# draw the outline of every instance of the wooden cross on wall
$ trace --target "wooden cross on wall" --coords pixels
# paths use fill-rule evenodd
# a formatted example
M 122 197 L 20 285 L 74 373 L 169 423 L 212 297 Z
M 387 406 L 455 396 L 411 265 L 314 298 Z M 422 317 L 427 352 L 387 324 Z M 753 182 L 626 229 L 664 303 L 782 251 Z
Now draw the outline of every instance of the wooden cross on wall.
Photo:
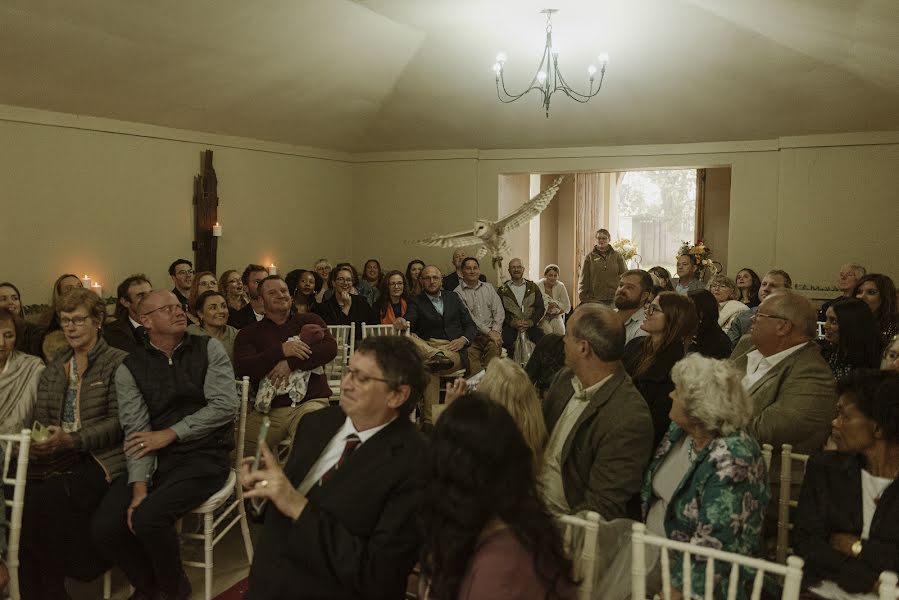
M 217 222 L 217 208 L 218 204 L 217 187 L 217 178 L 213 165 L 213 150 L 204 150 L 201 155 L 201 173 L 194 178 L 194 190 L 193 199 L 195 218 L 195 238 L 193 244 L 193 249 L 195 253 L 194 268 L 197 272 L 204 271 L 216 272 L 217 246 L 217 238 L 213 236 L 213 227 Z

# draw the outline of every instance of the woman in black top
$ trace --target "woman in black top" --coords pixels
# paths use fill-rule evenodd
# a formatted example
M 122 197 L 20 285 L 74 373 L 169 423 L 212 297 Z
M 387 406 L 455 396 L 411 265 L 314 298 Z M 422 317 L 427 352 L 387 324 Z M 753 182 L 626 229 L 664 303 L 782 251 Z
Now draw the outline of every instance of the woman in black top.
M 761 287 L 761 280 L 757 273 L 751 269 L 747 268 L 740 269 L 735 278 L 737 288 L 738 300 L 742 302 L 751 308 L 760 305 L 760 300 L 758 295 Z
M 729 338 L 718 324 L 719 309 L 718 302 L 710 291 L 704 289 L 690 291 L 687 296 L 693 301 L 698 319 L 698 325 L 697 332 L 688 348 L 688 352 L 697 352 L 702 355 L 710 358 L 723 359 L 727 358 L 731 355 L 732 346 Z
M 370 320 L 370 308 L 364 297 L 349 293 L 353 289 L 354 279 L 354 272 L 347 266 L 337 266 L 330 274 L 330 281 L 334 294 L 322 303 L 315 306 L 314 311 L 329 325 L 348 325 L 355 323 L 356 339 L 362 339 L 362 325 Z
M 875 319 L 869 308 L 863 301 L 856 298 L 844 298 L 836 301 L 826 309 L 824 326 L 825 340 L 823 355 L 827 360 L 835 377 L 838 381 L 845 379 L 853 370 L 860 368 L 879 368 L 881 340 Z
M 853 294 L 857 298 L 863 300 L 872 312 L 880 329 L 882 346 L 886 345 L 891 337 L 899 333 L 899 312 L 896 286 L 890 277 L 882 274 L 867 274 L 859 279 Z

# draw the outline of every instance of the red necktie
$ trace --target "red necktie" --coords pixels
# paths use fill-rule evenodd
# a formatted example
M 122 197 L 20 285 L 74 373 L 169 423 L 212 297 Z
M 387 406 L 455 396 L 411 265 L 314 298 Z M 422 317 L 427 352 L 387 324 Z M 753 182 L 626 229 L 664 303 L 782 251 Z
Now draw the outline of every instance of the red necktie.
M 343 465 L 348 458 L 356 449 L 361 443 L 360 438 L 355 434 L 351 434 L 346 437 L 344 449 L 337 463 L 322 476 L 318 485 L 324 485 Z

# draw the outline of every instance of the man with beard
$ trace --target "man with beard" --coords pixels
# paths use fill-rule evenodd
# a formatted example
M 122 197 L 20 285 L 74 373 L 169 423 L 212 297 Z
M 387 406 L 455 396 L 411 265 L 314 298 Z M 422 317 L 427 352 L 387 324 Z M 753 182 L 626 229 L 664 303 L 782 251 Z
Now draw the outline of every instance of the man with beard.
M 264 316 L 264 308 L 263 301 L 258 291 L 258 287 L 261 281 L 269 276 L 266 268 L 260 265 L 249 264 L 245 269 L 241 277 L 244 287 L 247 291 L 250 302 L 238 311 L 231 312 L 228 320 L 228 324 L 237 329 L 241 329 L 246 326 L 256 322 L 261 321 Z
M 644 306 L 650 302 L 653 284 L 652 279 L 648 272 L 644 270 L 635 269 L 626 271 L 620 276 L 618 286 L 614 298 L 614 304 L 618 315 L 625 329 L 626 338 L 625 344 L 635 338 L 648 335 L 648 333 L 640 327 L 645 318 Z

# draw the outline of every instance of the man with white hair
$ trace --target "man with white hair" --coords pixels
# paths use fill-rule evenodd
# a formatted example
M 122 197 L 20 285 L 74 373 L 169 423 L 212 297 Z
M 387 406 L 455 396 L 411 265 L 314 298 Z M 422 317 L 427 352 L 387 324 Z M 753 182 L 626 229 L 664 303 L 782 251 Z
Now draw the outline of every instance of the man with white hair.
M 839 300 L 853 297 L 853 293 L 859 279 L 866 274 L 866 268 L 856 262 L 851 262 L 841 266 L 838 279 L 838 285 L 841 295 L 824 303 L 819 310 L 817 320 L 822 322 L 826 320 L 826 315 L 827 309 Z
M 761 443 L 768 443 L 778 450 L 784 442 L 791 444 L 796 452 L 809 453 L 819 450 L 828 438 L 836 404 L 835 382 L 827 363 L 821 356 L 818 346 L 813 342 L 816 332 L 816 314 L 810 301 L 801 295 L 789 290 L 781 290 L 766 297 L 753 315 L 751 334 L 740 341 L 731 358 L 732 363 L 744 374 L 742 382 L 754 402 L 756 413 L 747 430 Z
M 545 335 L 538 325 L 545 312 L 545 306 L 542 293 L 535 283 L 524 278 L 525 268 L 520 258 L 513 258 L 508 265 L 508 269 L 511 279 L 497 290 L 505 312 L 505 319 L 502 330 L 503 345 L 510 357 L 514 356 L 515 342 L 520 333 L 525 331 L 529 340 L 535 344 Z

